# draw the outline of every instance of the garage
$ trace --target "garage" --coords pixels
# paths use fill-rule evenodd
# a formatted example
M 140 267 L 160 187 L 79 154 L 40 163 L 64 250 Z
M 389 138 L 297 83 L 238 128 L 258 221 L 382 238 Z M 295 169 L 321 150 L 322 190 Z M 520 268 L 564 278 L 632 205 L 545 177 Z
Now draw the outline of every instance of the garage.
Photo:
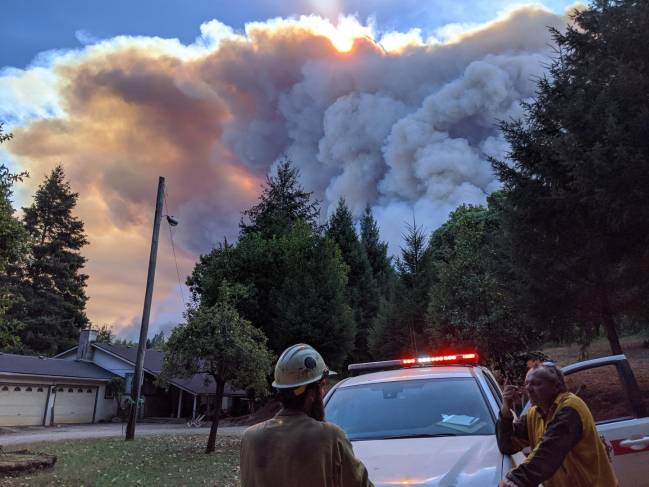
M 49 387 L 44 385 L 11 383 L 0 384 L 0 426 L 19 426 L 42 425 L 44 421 L 45 412 Z
M 105 385 L 114 377 L 112 373 L 92 363 L 79 360 L 64 360 L 40 356 L 32 356 L 9 354 L 0 352 L 0 426 L 25 426 L 92 423 L 98 420 L 106 420 L 114 415 L 115 400 L 105 398 Z
M 74 385 L 58 385 L 56 388 L 53 410 L 53 424 L 71 424 L 92 423 L 94 414 L 97 391 L 97 387 L 93 387 Z

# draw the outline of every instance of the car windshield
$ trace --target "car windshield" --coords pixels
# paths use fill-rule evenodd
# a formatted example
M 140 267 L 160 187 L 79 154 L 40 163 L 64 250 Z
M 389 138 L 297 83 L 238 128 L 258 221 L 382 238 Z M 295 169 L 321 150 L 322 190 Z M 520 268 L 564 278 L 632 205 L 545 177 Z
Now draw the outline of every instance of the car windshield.
M 446 378 L 444 379 L 423 379 L 375 383 L 339 388 L 332 393 L 326 405 L 326 419 L 341 427 L 351 440 L 476 435 L 495 434 L 495 426 L 484 399 L 475 380 L 471 378 Z

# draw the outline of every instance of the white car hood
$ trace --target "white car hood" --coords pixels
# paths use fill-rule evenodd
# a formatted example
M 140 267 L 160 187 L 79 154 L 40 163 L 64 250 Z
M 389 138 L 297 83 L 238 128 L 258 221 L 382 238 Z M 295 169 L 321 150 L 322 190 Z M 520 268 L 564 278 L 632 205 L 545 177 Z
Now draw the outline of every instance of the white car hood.
M 497 486 L 502 477 L 502 455 L 498 449 L 494 434 L 486 436 L 469 436 L 359 441 L 353 441 L 354 451 L 367 467 L 370 478 L 376 487 L 402 485 L 448 487 L 484 487 Z

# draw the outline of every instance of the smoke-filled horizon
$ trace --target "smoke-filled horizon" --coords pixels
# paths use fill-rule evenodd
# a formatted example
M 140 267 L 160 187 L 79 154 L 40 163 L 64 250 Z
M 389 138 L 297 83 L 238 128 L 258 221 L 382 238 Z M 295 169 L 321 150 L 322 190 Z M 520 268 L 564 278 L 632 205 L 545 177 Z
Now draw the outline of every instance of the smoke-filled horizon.
M 316 16 L 248 23 L 244 32 L 237 32 L 215 20 L 205 24 L 193 45 L 152 37 L 116 37 L 72 51 L 48 51 L 27 69 L 4 68 L 0 73 L 0 120 L 7 120 L 15 138 L 1 148 L 0 159 L 32 174 L 28 184 L 19 191 L 19 202 L 26 206 L 34 188 L 56 163 L 62 162 L 73 189 L 80 194 L 77 213 L 85 223 L 90 245 L 86 247 L 90 320 L 97 326 L 109 323 L 122 337 L 135 338 L 140 319 L 158 175 L 167 177 L 168 212 L 181 222 L 173 232 L 181 279 L 190 273 L 199 254 L 207 252 L 225 237 L 236 241 L 241 211 L 255 203 L 267 175 L 285 155 L 299 168 L 303 187 L 321 201 L 324 219 L 343 197 L 357 218 L 369 204 L 392 253 L 398 253 L 407 224 L 414 220 L 429 233 L 445 221 L 451 211 L 463 203 L 482 204 L 499 185 L 487 157 L 505 158 L 508 148 L 498 129 L 498 121 L 521 117 L 521 103 L 534 96 L 537 79 L 542 76 L 552 54 L 549 26 L 562 29 L 568 20 L 537 6 L 523 6 L 492 22 L 451 36 L 447 40 L 422 39 L 418 31 L 393 32 L 376 39 L 372 28 L 353 17 L 342 17 L 337 25 Z M 169 242 L 169 229 L 162 227 L 151 334 L 179 322 L 182 311 L 181 289 Z

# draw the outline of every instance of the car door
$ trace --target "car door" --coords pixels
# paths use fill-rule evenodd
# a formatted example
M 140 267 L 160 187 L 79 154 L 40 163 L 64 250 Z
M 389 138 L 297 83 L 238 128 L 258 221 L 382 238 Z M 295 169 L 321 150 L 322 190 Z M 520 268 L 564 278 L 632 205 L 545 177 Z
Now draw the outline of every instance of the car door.
M 649 390 L 641 390 L 625 355 L 621 354 L 576 363 L 562 368 L 569 391 L 575 393 L 585 401 L 593 414 L 598 430 L 604 439 L 612 456 L 613 465 L 621 487 L 649 487 L 649 417 L 647 413 Z

